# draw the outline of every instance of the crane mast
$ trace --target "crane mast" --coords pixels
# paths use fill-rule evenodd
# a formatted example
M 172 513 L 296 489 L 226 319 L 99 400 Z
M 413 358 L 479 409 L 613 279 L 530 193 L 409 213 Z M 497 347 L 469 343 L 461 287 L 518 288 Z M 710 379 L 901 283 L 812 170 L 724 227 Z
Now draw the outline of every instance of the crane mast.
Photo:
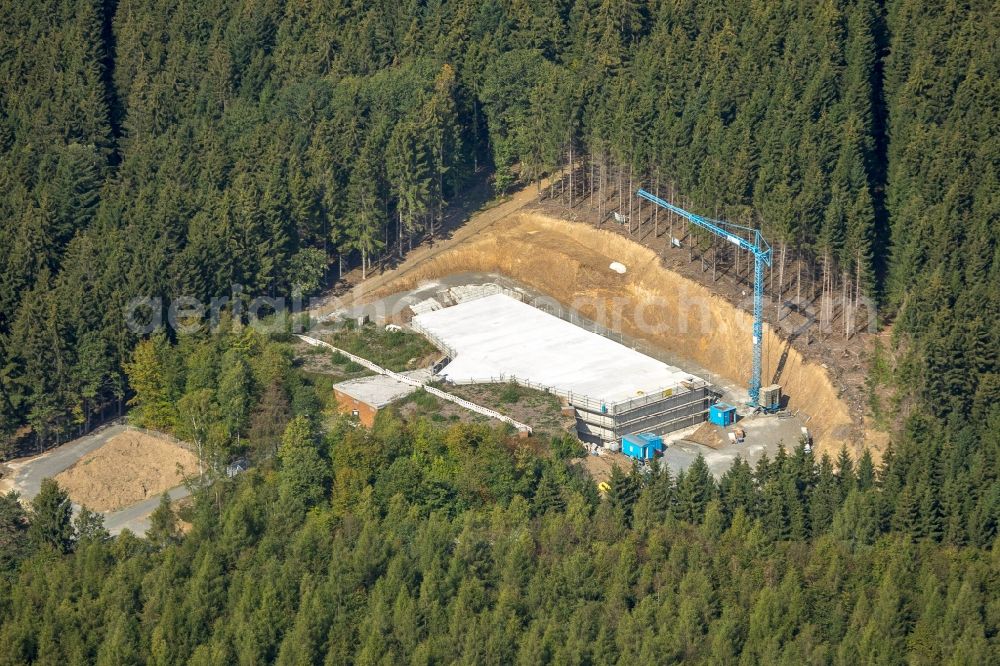
M 636 195 L 684 218 L 693 224 L 704 229 L 753 254 L 754 258 L 753 341 L 752 369 L 748 390 L 750 407 L 759 407 L 761 386 L 762 362 L 763 307 L 764 267 L 771 266 L 772 249 L 757 229 L 722 221 L 710 219 L 690 212 L 672 204 L 640 188 Z

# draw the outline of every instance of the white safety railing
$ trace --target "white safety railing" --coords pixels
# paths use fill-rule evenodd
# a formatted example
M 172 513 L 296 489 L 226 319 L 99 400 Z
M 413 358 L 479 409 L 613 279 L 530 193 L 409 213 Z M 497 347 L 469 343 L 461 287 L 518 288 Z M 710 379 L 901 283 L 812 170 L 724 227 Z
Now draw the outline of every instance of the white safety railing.
M 433 333 L 414 319 L 410 323 L 411 329 L 427 338 L 431 343 L 450 358 L 454 359 L 456 353 L 454 349 L 448 345 L 437 335 Z
M 565 390 L 524 379 L 516 376 L 501 373 L 497 376 L 481 377 L 458 380 L 448 379 L 450 383 L 458 385 L 490 384 L 513 383 L 522 387 L 550 393 L 566 400 L 569 405 L 612 416 L 618 415 L 672 397 L 680 396 L 695 390 L 709 387 L 710 384 L 702 380 L 691 383 L 681 384 L 659 391 L 614 402 L 597 399 L 587 395 Z
M 341 354 L 358 364 L 378 374 L 387 376 L 400 382 L 417 387 L 422 388 L 433 395 L 458 405 L 466 409 L 509 424 L 523 432 L 532 433 L 531 427 L 493 410 L 426 385 L 426 383 L 384 368 L 366 359 L 336 347 L 324 341 L 304 335 L 296 335 L 302 341 L 312 346 L 321 346 Z

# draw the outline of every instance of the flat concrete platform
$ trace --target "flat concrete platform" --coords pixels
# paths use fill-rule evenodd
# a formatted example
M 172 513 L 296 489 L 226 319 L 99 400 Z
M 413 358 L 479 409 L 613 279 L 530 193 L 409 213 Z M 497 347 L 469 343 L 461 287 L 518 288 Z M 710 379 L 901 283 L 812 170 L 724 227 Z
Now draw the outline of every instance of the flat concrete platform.
M 433 311 L 426 311 L 413 318 L 417 324 L 454 350 L 455 356 L 441 374 L 449 380 L 461 383 L 485 383 L 501 381 L 512 376 L 525 381 L 611 403 L 660 392 L 679 385 L 683 381 L 699 378 L 503 294 L 495 294 Z
M 727 432 L 742 428 L 747 436 L 742 444 L 730 443 L 727 437 L 719 448 L 714 449 L 686 439 L 698 428 L 693 428 L 675 433 L 665 439 L 668 443 L 661 460 L 674 474 L 687 469 L 696 459 L 699 454 L 703 456 L 712 474 L 719 479 L 730 468 L 737 455 L 753 466 L 765 455 L 772 460 L 782 445 L 790 455 L 800 441 L 802 422 L 796 417 L 783 418 L 773 415 L 759 415 L 741 419 L 738 423 L 723 429 Z
M 386 375 L 375 375 L 341 382 L 332 387 L 375 408 L 380 408 L 407 396 L 416 391 L 418 387 L 398 380 Z M 429 369 L 421 369 L 400 374 L 426 384 L 433 376 Z

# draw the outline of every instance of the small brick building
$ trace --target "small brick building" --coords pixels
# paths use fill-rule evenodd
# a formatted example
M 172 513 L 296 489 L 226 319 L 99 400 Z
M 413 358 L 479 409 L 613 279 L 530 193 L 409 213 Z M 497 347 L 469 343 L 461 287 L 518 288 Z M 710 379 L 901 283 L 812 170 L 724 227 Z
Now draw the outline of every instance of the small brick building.
M 388 405 L 416 391 L 417 387 L 383 375 L 376 375 L 345 381 L 334 385 L 333 390 L 339 412 L 357 417 L 360 423 L 368 427 L 372 427 L 378 411 Z M 425 370 L 403 373 L 424 382 L 431 374 Z
M 371 405 L 343 390 L 339 389 L 335 385 L 334 392 L 339 412 L 343 414 L 349 414 L 357 417 L 362 424 L 368 427 L 372 427 L 379 407 Z

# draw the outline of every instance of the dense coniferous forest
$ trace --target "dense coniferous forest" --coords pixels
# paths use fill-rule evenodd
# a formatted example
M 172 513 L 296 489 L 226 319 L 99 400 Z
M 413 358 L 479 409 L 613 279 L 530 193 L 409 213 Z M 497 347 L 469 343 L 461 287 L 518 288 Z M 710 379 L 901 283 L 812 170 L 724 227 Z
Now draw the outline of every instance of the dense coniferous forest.
M 654 187 L 701 212 L 762 225 L 782 263 L 791 254 L 812 256 L 813 279 L 877 299 L 909 355 L 902 374 L 937 420 L 955 413 L 982 423 L 999 395 L 997 320 L 997 62 L 993 52 L 996 9 L 991 2 L 942 3 L 919 0 L 830 2 L 638 2 L 631 0 L 436 2 L 205 2 L 192 6 L 145 2 L 53 2 L 4 2 L 0 111 L 0 416 L 4 438 L 28 425 L 37 446 L 63 439 L 118 406 L 128 389 L 122 366 L 138 337 L 121 325 L 123 308 L 135 297 L 228 296 L 237 283 L 247 295 L 313 294 L 345 265 L 368 266 L 379 257 L 404 250 L 440 222 L 444 208 L 461 190 L 489 175 L 498 191 L 572 163 L 593 190 Z
M 293 363 L 287 344 L 226 325 L 215 334 L 186 337 L 176 346 L 159 337 L 142 344 L 128 372 L 137 389 L 137 419 L 199 442 L 211 478 L 234 451 L 230 428 L 244 428 L 243 450 L 258 464 L 242 476 L 209 484 L 182 513 L 186 530 L 169 502 L 161 502 L 145 540 L 127 532 L 113 540 L 87 511 L 71 521 L 67 496 L 53 481 L 23 510 L 14 495 L 0 496 L 0 663 L 416 663 L 795 663 L 990 663 L 998 653 L 996 526 L 984 512 L 962 514 L 967 492 L 944 495 L 937 481 L 894 460 L 877 469 L 867 454 L 855 463 L 844 450 L 837 460 L 815 459 L 802 444 L 752 467 L 740 461 L 717 483 L 701 458 L 684 474 L 614 469 L 606 499 L 571 457 L 578 454 L 568 440 L 519 440 L 513 432 L 470 425 L 443 427 L 428 420 L 406 421 L 383 411 L 370 432 L 343 418 L 332 423 L 318 416 L 323 396 Z M 930 477 L 949 475 L 931 467 Z
M 152 663 L 280 660 L 284 662 L 655 663 L 684 659 L 715 663 L 989 663 L 997 659 L 1000 492 L 1000 244 L 998 8 L 985 0 L 722 1 L 542 0 L 320 1 L 0 0 L 0 445 L 44 447 L 73 436 L 132 399 L 135 418 L 201 444 L 213 470 L 235 452 L 256 457 L 257 470 L 197 492 L 188 533 L 178 532 L 169 507 L 159 509 L 150 536 L 107 539 L 91 513 L 69 524 L 66 496 L 51 484 L 25 512 L 10 495 L 0 500 L 0 662 Z M 520 448 L 501 431 L 383 419 L 371 434 L 340 423 L 324 431 L 320 397 L 280 343 L 226 326 L 212 334 L 141 337 L 124 326 L 125 307 L 136 297 L 218 296 L 317 293 L 347 265 L 364 268 L 435 231 L 450 200 L 487 177 L 499 193 L 562 167 L 578 169 L 601 189 L 654 183 L 698 212 L 761 226 L 781 255 L 807 256 L 819 280 L 876 299 L 891 330 L 891 360 L 873 358 L 873 390 L 893 392 L 897 434 L 883 462 L 815 459 L 799 447 L 755 469 L 739 465 L 717 484 L 700 465 L 680 479 L 617 473 L 607 501 L 562 458 L 567 446 Z

